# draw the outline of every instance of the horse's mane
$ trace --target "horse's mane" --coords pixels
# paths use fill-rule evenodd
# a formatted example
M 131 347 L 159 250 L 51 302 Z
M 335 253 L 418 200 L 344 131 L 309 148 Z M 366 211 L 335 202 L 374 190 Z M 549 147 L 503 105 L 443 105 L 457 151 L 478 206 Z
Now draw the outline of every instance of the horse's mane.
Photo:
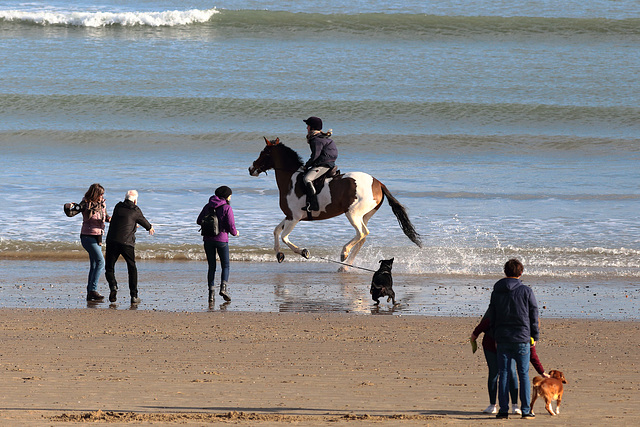
M 299 154 L 296 151 L 282 143 L 277 144 L 273 147 L 282 151 L 284 156 L 288 161 L 296 163 L 294 169 L 298 169 L 299 167 L 303 165 L 303 161 Z

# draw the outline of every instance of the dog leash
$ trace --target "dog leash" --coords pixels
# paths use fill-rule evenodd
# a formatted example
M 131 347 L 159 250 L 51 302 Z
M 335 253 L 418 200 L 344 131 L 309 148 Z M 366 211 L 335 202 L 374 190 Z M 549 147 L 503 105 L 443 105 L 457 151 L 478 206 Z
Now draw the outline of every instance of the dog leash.
M 346 266 L 355 268 L 368 271 L 371 272 L 376 272 L 376 270 L 374 270 L 366 268 L 353 265 L 350 265 L 346 263 L 329 259 L 327 258 L 315 255 L 313 257 L 325 260 L 331 262 L 344 265 Z

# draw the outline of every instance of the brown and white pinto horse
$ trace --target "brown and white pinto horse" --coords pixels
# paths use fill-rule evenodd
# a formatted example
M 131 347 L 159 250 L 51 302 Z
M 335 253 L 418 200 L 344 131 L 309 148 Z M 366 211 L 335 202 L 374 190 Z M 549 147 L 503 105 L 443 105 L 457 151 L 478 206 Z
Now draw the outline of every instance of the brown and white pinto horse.
M 300 175 L 303 171 L 303 163 L 300 157 L 295 151 L 281 143 L 279 139 L 269 140 L 265 137 L 266 146 L 249 169 L 250 176 L 255 176 L 274 168 L 279 191 L 280 207 L 286 218 L 274 229 L 274 248 L 279 262 L 283 261 L 284 255 L 280 250 L 279 237 L 292 251 L 309 259 L 309 251 L 298 247 L 289 241 L 288 237 L 298 222 L 309 220 L 322 220 L 345 214 L 356 231 L 356 236 L 343 246 L 341 260 L 347 265 L 352 265 L 354 259 L 364 243 L 369 231 L 366 224 L 380 207 L 386 196 L 404 234 L 419 247 L 421 247 L 420 237 L 409 219 L 405 209 L 392 195 L 382 183 L 370 175 L 360 172 L 345 173 L 328 178 L 318 193 L 319 211 L 313 211 L 311 218 L 307 218 L 307 212 L 302 209 L 306 204 L 306 196 Z

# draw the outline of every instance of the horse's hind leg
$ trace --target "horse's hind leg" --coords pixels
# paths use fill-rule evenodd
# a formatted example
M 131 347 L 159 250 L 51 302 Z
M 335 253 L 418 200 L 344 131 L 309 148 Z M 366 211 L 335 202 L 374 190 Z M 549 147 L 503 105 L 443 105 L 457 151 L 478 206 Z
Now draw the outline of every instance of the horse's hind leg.
M 377 210 L 372 210 L 363 217 L 362 220 L 363 237 L 352 247 L 350 252 L 347 257 L 343 261 L 348 264 L 352 265 L 355 258 L 366 241 L 366 237 L 370 234 L 369 230 L 367 226 L 370 219 Z M 353 227 L 357 230 L 356 226 Z
M 367 238 L 363 238 L 363 239 L 356 243 L 352 248 L 350 252 L 347 257 L 343 259 L 343 262 L 349 266 L 343 266 L 339 268 L 339 271 L 348 271 L 349 267 L 353 265 L 353 262 L 358 253 L 364 244 Z
M 353 260 L 364 243 L 369 231 L 362 216 L 352 214 L 347 211 L 346 216 L 356 231 L 356 236 L 343 246 L 341 256 L 341 260 L 347 264 L 352 265 Z

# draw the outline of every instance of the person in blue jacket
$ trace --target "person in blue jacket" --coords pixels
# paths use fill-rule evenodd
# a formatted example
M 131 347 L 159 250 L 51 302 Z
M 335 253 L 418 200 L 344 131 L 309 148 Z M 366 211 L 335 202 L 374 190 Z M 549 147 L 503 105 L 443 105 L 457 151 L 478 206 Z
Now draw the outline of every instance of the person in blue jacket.
M 215 291 L 216 253 L 220 259 L 221 269 L 221 282 L 219 294 L 226 302 L 231 301 L 227 286 L 228 282 L 230 267 L 229 247 L 228 243 L 229 239 L 228 235 L 238 236 L 239 232 L 236 230 L 234 215 L 230 203 L 232 191 L 228 186 L 220 186 L 215 190 L 215 194 L 210 197 L 209 201 L 203 208 L 196 221 L 198 225 L 202 225 L 203 220 L 210 210 L 214 210 L 218 219 L 219 229 L 219 233 L 215 235 L 208 235 L 203 233 L 204 248 L 208 263 L 208 271 L 207 280 L 209 291 L 208 302 L 213 304 Z
M 509 259 L 504 266 L 504 272 L 506 277 L 495 283 L 487 313 L 491 320 L 491 327 L 497 347 L 499 378 L 498 400 L 500 408 L 496 418 L 508 418 L 509 408 L 509 377 L 508 373 L 511 360 L 515 360 L 518 372 L 522 418 L 531 418 L 535 416 L 530 410 L 531 394 L 531 388 L 529 382 L 529 374 L 530 348 L 539 340 L 538 315 L 538 308 L 536 299 L 531 288 L 523 284 L 520 279 L 524 270 L 522 263 L 516 259 Z

